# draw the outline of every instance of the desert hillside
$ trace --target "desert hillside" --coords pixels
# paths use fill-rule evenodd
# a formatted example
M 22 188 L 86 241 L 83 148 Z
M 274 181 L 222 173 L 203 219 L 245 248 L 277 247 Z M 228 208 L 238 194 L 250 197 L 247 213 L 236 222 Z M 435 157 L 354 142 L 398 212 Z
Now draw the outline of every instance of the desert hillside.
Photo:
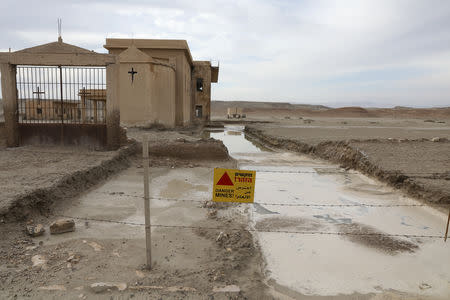
M 221 118 L 225 116 L 229 107 L 237 107 L 242 109 L 242 112 L 246 114 L 248 118 L 257 117 L 285 117 L 296 118 L 305 116 L 310 117 L 351 117 L 362 118 L 366 117 L 375 118 L 379 117 L 408 118 L 450 118 L 450 107 L 434 108 L 418 108 L 402 107 L 398 106 L 393 108 L 376 108 L 348 107 L 332 108 L 321 105 L 294 104 L 283 102 L 259 102 L 237 101 L 212 101 L 211 112 L 213 118 Z

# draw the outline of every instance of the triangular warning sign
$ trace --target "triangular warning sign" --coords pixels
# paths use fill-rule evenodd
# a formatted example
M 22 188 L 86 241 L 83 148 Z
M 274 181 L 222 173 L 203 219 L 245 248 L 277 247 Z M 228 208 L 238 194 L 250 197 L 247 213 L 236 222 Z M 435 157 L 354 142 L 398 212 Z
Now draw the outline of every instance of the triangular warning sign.
M 217 185 L 233 186 L 234 185 L 232 181 L 227 173 L 228 172 L 225 172 L 217 183 Z

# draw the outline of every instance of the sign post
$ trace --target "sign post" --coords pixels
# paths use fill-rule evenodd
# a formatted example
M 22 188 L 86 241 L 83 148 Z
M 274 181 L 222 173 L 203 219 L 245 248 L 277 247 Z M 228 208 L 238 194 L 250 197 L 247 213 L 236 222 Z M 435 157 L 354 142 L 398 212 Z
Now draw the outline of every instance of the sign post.
M 450 206 L 449 208 L 449 214 L 447 222 L 445 235 L 444 240 L 444 242 L 446 242 L 448 234 L 450 219 Z
M 146 246 L 147 268 L 151 270 L 151 233 L 150 212 L 150 208 L 149 185 L 149 161 L 148 140 L 148 136 L 144 133 L 143 140 L 143 154 L 144 176 L 144 200 L 145 220 L 145 224 Z
M 254 194 L 256 174 L 255 171 L 228 169 L 214 168 L 213 189 L 213 201 L 218 202 L 229 202 L 254 203 Z

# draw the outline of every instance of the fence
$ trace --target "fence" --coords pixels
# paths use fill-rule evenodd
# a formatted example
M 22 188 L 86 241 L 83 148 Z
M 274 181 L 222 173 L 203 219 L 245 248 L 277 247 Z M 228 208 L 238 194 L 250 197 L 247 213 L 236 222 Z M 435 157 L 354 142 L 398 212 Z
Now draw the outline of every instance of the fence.
M 367 232 L 341 232 L 319 231 L 276 230 L 261 230 L 252 228 L 244 229 L 250 232 L 269 233 L 298 234 L 307 235 L 311 235 L 360 236 L 378 236 L 393 237 L 416 238 L 443 239 L 444 235 L 428 235 L 406 234 Z M 325 204 L 303 203 L 267 203 L 261 202 L 256 204 L 272 206 L 285 206 L 308 207 L 332 207 L 336 208 L 361 207 L 375 207 L 379 208 L 406 207 L 425 207 L 430 206 L 430 204 L 367 204 L 362 203 L 356 204 Z M 179 225 L 157 224 L 152 223 L 151 227 L 179 229 L 199 229 L 208 230 L 231 231 L 242 231 L 242 228 L 224 227 L 215 227 L 193 226 Z M 54 215 L 57 217 L 69 218 L 87 221 L 100 222 L 104 222 L 134 226 L 145 226 L 145 223 L 121 221 L 117 220 L 94 218 L 64 215 Z M 208 201 L 196 199 L 180 199 L 170 198 L 152 197 L 151 200 L 172 201 L 177 201 L 206 204 Z M 144 197 L 141 195 L 135 195 L 120 193 L 119 196 L 142 198 Z M 446 207 L 450 206 L 450 204 L 431 204 L 433 206 Z M 240 203 L 236 205 L 253 205 L 249 204 Z
M 50 123 L 81 124 L 102 124 L 106 123 L 106 71 L 105 67 L 77 67 L 55 66 L 17 66 L 16 76 L 18 99 L 18 109 L 19 123 L 24 124 Z

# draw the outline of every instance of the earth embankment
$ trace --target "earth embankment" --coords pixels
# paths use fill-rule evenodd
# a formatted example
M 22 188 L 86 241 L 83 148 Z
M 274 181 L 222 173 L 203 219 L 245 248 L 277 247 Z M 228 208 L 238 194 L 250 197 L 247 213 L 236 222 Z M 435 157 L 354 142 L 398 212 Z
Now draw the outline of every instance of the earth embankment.
M 301 137 L 296 138 L 271 135 L 256 125 L 247 125 L 245 131 L 250 138 L 255 139 L 270 147 L 308 154 L 339 164 L 344 167 L 357 170 L 374 177 L 396 188 L 403 190 L 409 195 L 425 202 L 437 204 L 450 203 L 450 189 L 449 185 L 450 175 L 450 142 L 447 138 L 433 139 L 386 139 L 322 141 L 314 144 L 303 141 Z

